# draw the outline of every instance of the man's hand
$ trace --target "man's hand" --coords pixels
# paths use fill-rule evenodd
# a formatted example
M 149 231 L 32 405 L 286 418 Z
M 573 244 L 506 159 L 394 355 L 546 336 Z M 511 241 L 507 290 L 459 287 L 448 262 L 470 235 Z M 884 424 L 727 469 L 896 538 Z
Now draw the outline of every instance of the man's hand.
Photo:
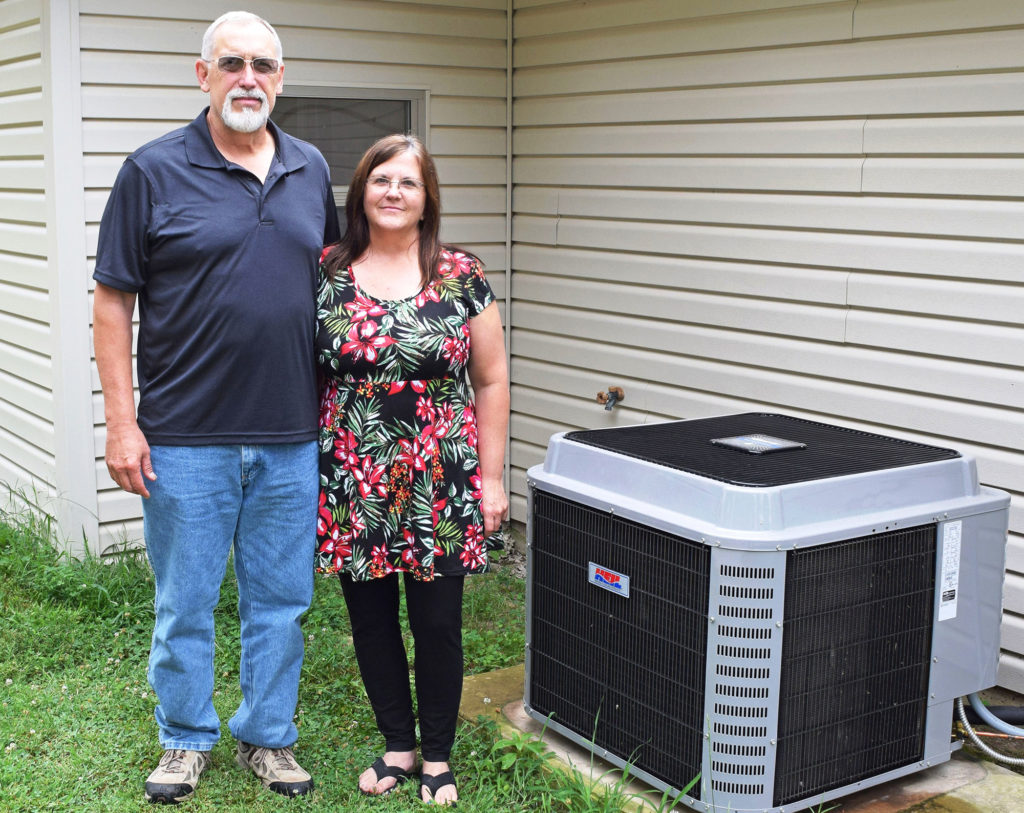
M 153 481 L 157 479 L 151 463 L 150 449 L 145 437 L 136 424 L 115 428 L 108 425 L 105 458 L 109 474 L 119 487 L 128 492 L 147 498 L 151 495 L 146 486 L 146 480 Z

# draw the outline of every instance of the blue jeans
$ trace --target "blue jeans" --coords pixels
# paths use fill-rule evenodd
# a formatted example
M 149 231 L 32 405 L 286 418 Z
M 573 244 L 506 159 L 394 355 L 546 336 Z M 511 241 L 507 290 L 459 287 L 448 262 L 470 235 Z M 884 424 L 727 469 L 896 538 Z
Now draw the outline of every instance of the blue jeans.
M 149 662 L 149 681 L 160 702 L 155 711 L 162 748 L 209 751 L 220 737 L 220 723 L 212 702 L 214 679 L 214 612 L 232 546 L 238 587 L 241 642 L 239 677 L 243 700 L 228 725 L 235 738 L 261 747 L 278 748 L 292 745 L 298 737 L 293 721 L 304 649 L 300 620 L 312 600 L 318 473 L 316 442 L 306 443 L 180 447 L 155 446 L 150 450 L 157 479 L 148 485 L 151 496 L 143 501 L 146 548 L 156 581 L 156 618 Z

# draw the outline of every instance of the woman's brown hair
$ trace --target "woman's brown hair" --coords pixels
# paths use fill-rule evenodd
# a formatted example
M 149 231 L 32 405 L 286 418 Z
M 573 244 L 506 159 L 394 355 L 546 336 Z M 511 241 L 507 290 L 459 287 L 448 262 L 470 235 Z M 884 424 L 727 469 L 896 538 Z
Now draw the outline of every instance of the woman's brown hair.
M 346 232 L 341 241 L 330 249 L 324 260 L 326 273 L 332 281 L 339 270 L 347 267 L 364 253 L 370 242 L 369 224 L 364 209 L 365 190 L 369 176 L 376 167 L 405 152 L 413 153 L 418 161 L 424 187 L 424 212 L 419 224 L 419 260 L 422 286 L 439 279 L 438 267 L 442 250 L 457 248 L 440 242 L 439 233 L 441 211 L 439 185 L 435 163 L 421 141 L 413 135 L 394 134 L 381 138 L 370 147 L 359 161 L 350 184 L 346 201 Z

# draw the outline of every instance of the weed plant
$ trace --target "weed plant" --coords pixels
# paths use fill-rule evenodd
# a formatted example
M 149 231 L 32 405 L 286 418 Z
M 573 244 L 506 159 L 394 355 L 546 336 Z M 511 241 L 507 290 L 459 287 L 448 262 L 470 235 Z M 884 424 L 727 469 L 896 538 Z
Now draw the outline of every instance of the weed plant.
M 55 553 L 49 525 L 31 514 L 0 513 L 0 703 L 0 811 L 143 811 L 142 783 L 160 755 L 153 714 L 156 701 L 145 675 L 153 620 L 153 579 L 143 553 L 128 553 L 111 562 L 89 557 L 79 561 Z M 215 698 L 224 736 L 212 752 L 212 763 L 187 811 L 292 811 L 307 805 L 323 810 L 388 812 L 418 808 L 416 782 L 383 799 L 361 797 L 354 779 L 383 750 L 352 651 L 347 613 L 335 579 L 317 579 L 314 601 L 304 620 L 307 646 L 299 695 L 297 757 L 315 777 L 316 791 L 304 800 L 291 801 L 262 789 L 252 775 L 235 768 L 227 721 L 239 702 L 237 593 L 230 567 L 216 612 Z M 621 787 L 592 797 L 589 784 L 577 773 L 547 770 L 549 755 L 531 737 L 501 738 L 495 723 L 482 720 L 460 726 L 452 759 L 460 783 L 460 811 L 604 811 L 621 809 Z M 468 579 L 464 613 L 467 674 L 521 663 L 524 649 L 524 582 L 499 565 L 494 573 Z

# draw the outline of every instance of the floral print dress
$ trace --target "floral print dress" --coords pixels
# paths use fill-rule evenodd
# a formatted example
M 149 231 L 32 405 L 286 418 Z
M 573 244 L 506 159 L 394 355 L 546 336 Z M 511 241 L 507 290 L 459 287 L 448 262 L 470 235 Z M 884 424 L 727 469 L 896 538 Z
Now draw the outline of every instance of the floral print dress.
M 317 571 L 328 573 L 345 572 L 360 581 L 403 570 L 422 580 L 487 571 L 487 547 L 480 508 L 481 488 L 476 419 L 466 374 L 470 350 L 469 321 L 495 299 L 476 259 L 458 252 L 445 251 L 441 256 L 440 278 L 409 299 L 391 301 L 374 299 L 359 288 L 350 269 L 340 269 L 332 282 L 322 273 L 318 294 L 316 352 L 321 384 L 319 448 L 320 458 L 320 490 L 317 532 Z

